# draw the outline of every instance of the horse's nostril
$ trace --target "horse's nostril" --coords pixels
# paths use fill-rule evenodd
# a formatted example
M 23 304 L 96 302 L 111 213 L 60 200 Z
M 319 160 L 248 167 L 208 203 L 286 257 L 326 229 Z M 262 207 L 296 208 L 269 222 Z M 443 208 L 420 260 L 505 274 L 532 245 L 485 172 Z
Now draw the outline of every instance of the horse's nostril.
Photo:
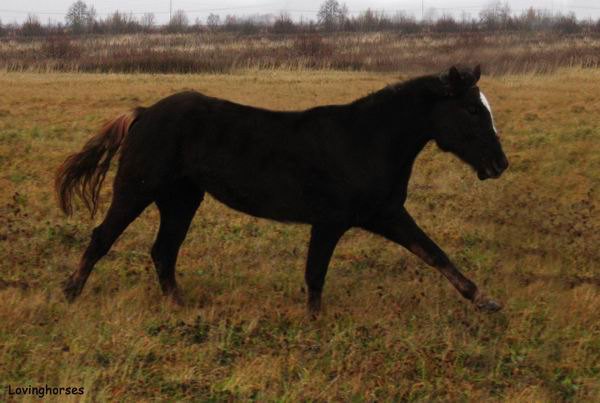
M 494 160 L 493 162 L 492 160 L 492 165 L 493 169 L 495 172 L 495 174 L 497 174 L 501 173 L 503 169 L 502 170 L 501 164 Z
M 494 159 L 491 162 L 491 170 L 493 171 L 493 175 L 489 175 L 493 177 L 498 177 L 505 171 L 508 166 L 508 162 L 505 156 L 501 156 L 500 158 Z M 490 170 L 485 170 L 488 171 Z

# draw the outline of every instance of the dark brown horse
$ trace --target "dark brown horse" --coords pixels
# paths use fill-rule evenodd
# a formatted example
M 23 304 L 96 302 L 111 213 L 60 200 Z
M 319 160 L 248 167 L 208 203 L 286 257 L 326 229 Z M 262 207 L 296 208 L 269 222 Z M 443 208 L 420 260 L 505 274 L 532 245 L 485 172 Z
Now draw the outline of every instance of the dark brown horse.
M 190 223 L 206 192 L 230 207 L 254 216 L 289 222 L 307 223 L 312 226 L 305 277 L 308 288 L 308 308 L 315 315 L 321 308 L 321 295 L 330 258 L 340 237 L 351 227 L 359 227 L 387 238 L 403 246 L 440 271 L 462 295 L 482 310 L 497 311 L 501 305 L 488 298 L 456 268 L 446 255 L 418 226 L 404 207 L 411 170 L 416 157 L 431 139 L 443 150 L 451 152 L 471 166 L 481 179 L 499 177 L 508 165 L 497 135 L 488 102 L 476 85 L 480 75 L 479 66 L 472 70 L 452 68 L 447 73 L 421 77 L 391 86 L 348 104 L 324 106 L 296 112 L 283 112 L 260 109 L 206 96 L 196 92 L 183 92 L 168 97 L 147 108 L 140 108 L 109 123 L 77 153 L 68 157 L 58 171 L 56 185 L 61 208 L 68 214 L 72 212 L 72 196 L 79 195 L 93 214 L 96 210 L 100 188 L 112 158 L 121 147 L 119 166 L 114 182 L 112 202 L 104 220 L 92 233 L 91 240 L 76 270 L 64 284 L 64 293 L 69 301 L 74 300 L 81 292 L 94 266 L 131 222 L 153 201 L 160 211 L 160 228 L 151 252 L 163 293 L 180 301 L 175 275 L 175 266 L 179 248 L 187 233 Z

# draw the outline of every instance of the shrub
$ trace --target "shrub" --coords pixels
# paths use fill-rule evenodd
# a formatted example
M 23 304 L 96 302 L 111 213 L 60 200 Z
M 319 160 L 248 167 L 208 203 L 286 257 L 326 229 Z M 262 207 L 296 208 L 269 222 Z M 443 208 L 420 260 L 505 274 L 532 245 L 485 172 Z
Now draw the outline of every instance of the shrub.
M 43 56 L 53 59 L 70 60 L 79 58 L 81 55 L 80 47 L 75 44 L 66 36 L 50 36 L 42 43 L 41 52 Z
M 317 58 L 323 58 L 332 55 L 332 47 L 324 41 L 320 35 L 316 34 L 307 34 L 305 35 L 301 35 L 294 41 L 293 48 L 297 55 L 302 57 Z

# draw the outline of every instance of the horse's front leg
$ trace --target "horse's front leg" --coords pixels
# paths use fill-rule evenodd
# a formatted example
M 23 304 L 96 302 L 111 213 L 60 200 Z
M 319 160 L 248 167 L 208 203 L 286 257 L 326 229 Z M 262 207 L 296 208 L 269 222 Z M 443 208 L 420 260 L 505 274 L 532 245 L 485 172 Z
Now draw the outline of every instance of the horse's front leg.
M 463 275 L 450 260 L 441 248 L 436 245 L 418 226 L 406 210 L 402 208 L 401 210 L 390 214 L 382 215 L 363 225 L 364 229 L 382 236 L 403 246 L 419 257 L 429 265 L 440 271 L 465 298 L 473 302 L 477 308 L 484 311 L 493 312 L 500 310 L 502 306 L 497 302 L 485 296 L 472 281 Z
M 309 314 L 312 318 L 316 318 L 321 309 L 321 296 L 330 259 L 339 240 L 347 229 L 348 226 L 327 224 L 314 224 L 312 227 L 307 259 L 306 264 L 305 279 L 308 289 L 308 310 Z

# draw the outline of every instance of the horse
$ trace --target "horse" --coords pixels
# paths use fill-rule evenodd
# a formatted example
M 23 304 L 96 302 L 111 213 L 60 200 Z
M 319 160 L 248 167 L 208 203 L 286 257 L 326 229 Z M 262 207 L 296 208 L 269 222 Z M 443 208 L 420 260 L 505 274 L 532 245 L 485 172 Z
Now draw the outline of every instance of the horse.
M 206 193 L 233 209 L 253 216 L 282 222 L 307 224 L 311 226 L 305 273 L 308 294 L 307 309 L 313 317 L 319 314 L 326 274 L 333 251 L 343 234 L 351 228 L 359 228 L 381 236 L 404 247 L 445 276 L 463 297 L 485 312 L 499 311 L 503 306 L 483 292 L 455 266 L 446 254 L 416 223 L 404 206 L 414 161 L 427 143 L 433 140 L 442 151 L 452 153 L 471 167 L 480 180 L 499 177 L 508 166 L 488 101 L 477 85 L 482 72 L 479 65 L 474 68 L 452 67 L 442 73 L 422 76 L 394 84 L 346 104 L 320 106 L 300 111 L 276 111 L 244 105 L 190 91 L 173 94 L 148 107 L 140 107 L 109 122 L 76 153 L 69 156 L 58 169 L 55 184 L 60 208 L 68 215 L 72 213 L 74 196 L 81 198 L 93 216 L 97 211 L 100 190 L 113 157 L 120 151 L 118 169 L 114 178 L 112 201 L 101 224 L 92 230 L 90 241 L 76 269 L 63 283 L 63 293 L 70 303 L 79 296 L 94 266 L 109 250 L 119 236 L 150 204 L 155 203 L 160 214 L 160 226 L 150 254 L 154 263 L 162 293 L 175 303 L 183 303 L 174 273 L 178 252 L 192 220 Z

